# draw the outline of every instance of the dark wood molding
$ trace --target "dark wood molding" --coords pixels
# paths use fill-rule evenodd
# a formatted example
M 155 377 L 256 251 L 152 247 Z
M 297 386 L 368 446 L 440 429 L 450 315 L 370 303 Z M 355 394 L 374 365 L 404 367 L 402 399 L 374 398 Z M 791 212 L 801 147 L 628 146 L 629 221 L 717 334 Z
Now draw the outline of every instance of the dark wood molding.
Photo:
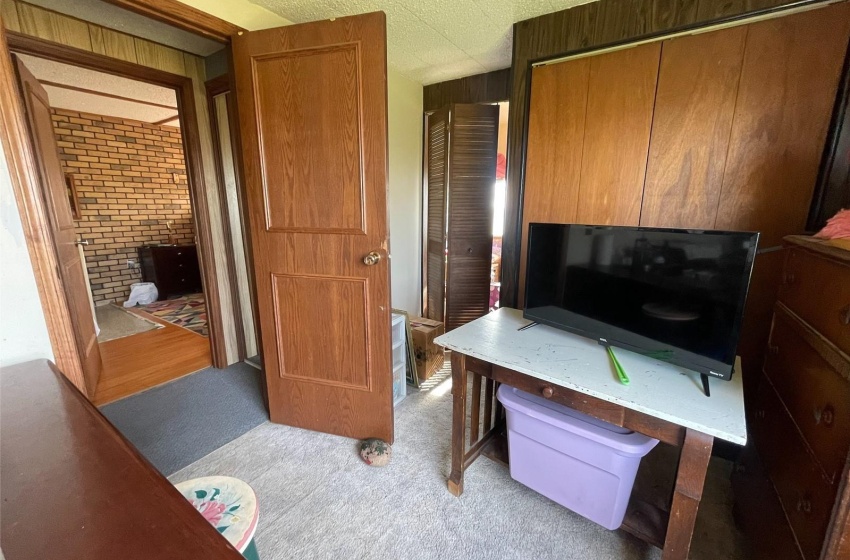
M 423 86 L 423 104 L 425 112 L 430 112 L 455 103 L 491 103 L 508 101 L 510 97 L 511 68 L 503 69 L 443 82 Z
M 175 0 L 103 0 L 111 4 L 178 28 L 224 44 L 229 43 L 231 36 L 246 30 L 212 15 Z
M 123 96 L 76 86 L 62 83 L 45 80 L 38 80 L 43 85 L 89 94 L 136 103 L 159 108 L 172 109 L 176 109 L 177 107 Z
M 843 208 L 850 208 L 850 45 L 845 58 L 841 81 L 827 138 L 827 142 L 817 181 L 807 222 L 807 230 L 814 232 L 820 230 L 830 218 Z
M 506 210 L 502 254 L 501 306 L 515 306 L 518 300 L 519 260 L 521 244 L 522 203 L 532 64 L 567 56 L 587 53 L 648 40 L 660 39 L 673 34 L 723 24 L 730 24 L 754 17 L 771 15 L 790 10 L 831 3 L 833 0 L 763 0 L 759 2 L 718 2 L 714 0 L 700 0 L 696 2 L 682 2 L 678 0 L 650 0 L 643 2 L 628 0 L 602 0 L 516 23 L 513 28 L 513 49 L 508 137 Z
M 246 353 L 245 336 L 241 305 L 238 286 L 232 232 L 229 216 L 223 165 L 220 149 L 220 126 L 215 105 L 215 96 L 229 93 L 229 78 L 225 75 L 206 81 L 205 86 L 212 138 L 215 168 L 217 179 L 217 194 L 219 201 L 221 220 L 225 238 L 224 243 L 228 273 L 230 280 L 230 290 L 237 340 L 237 358 L 240 362 L 247 358 Z M 230 114 L 230 105 L 228 100 L 228 114 Z M 231 130 L 230 122 L 228 118 L 228 125 Z M 231 143 L 231 147 L 235 152 L 235 148 Z
M 17 33 L 8 32 L 7 39 L 8 51 L 32 55 L 55 61 L 91 69 L 174 89 L 177 96 L 187 174 L 200 254 L 199 258 L 209 321 L 211 350 L 214 366 L 218 368 L 226 367 L 227 363 L 221 307 L 216 274 L 209 209 L 206 198 L 207 187 L 204 176 L 198 119 L 195 104 L 195 93 L 192 78 L 178 75 Z M 32 255 L 34 269 L 51 264 L 42 254 Z M 52 307 L 44 313 L 49 320 L 63 314 L 60 308 Z M 22 220 L 29 220 L 32 209 L 21 207 Z M 75 370 L 61 366 L 66 373 Z M 54 267 L 49 267 L 48 274 L 53 275 Z M 40 187 L 35 183 L 36 191 L 40 193 Z M 2 54 L 8 59 L 8 52 Z M 49 321 L 48 328 L 54 327 Z M 50 249 L 54 245 L 50 239 Z
M 63 285 L 58 275 L 58 258 L 38 173 L 34 151 L 29 134 L 10 56 L 5 29 L 0 24 L 0 40 L 2 51 L 0 55 L 0 122 L 3 128 L 2 141 L 11 181 L 22 225 L 55 361 L 67 377 L 83 394 L 87 394 L 80 355 L 76 344 L 75 333 Z

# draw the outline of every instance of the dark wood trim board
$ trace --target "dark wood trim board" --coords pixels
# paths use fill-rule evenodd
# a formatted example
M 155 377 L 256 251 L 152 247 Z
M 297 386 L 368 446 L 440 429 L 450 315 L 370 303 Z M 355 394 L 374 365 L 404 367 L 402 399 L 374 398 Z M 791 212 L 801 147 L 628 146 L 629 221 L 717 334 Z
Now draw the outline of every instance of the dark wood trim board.
M 491 103 L 508 101 L 510 97 L 511 68 L 504 69 L 424 86 L 423 91 L 423 104 L 425 113 L 431 112 L 454 103 Z

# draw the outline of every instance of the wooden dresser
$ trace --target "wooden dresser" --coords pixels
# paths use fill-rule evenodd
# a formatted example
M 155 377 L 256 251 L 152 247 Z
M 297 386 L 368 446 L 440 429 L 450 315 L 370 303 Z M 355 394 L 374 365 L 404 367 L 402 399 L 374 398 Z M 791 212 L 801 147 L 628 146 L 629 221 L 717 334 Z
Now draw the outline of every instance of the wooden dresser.
M 157 287 L 159 294 L 158 299 L 163 300 L 174 294 L 197 293 L 202 291 L 202 286 L 196 245 L 162 246 L 154 245 L 139 247 L 139 256 L 142 278 L 143 282 L 153 282 Z
M 39 360 L 0 369 L 0 540 L 6 560 L 119 560 L 197 559 L 212 560 L 244 560 L 243 556 L 182 496 L 50 362 Z
M 850 485 L 848 481 L 848 454 L 850 448 L 850 271 L 850 252 L 806 237 L 786 236 L 785 263 L 763 369 L 752 411 L 750 431 L 754 445 L 747 449 L 733 478 L 736 495 L 736 513 L 745 531 L 752 534 L 754 548 L 759 558 L 850 559 Z

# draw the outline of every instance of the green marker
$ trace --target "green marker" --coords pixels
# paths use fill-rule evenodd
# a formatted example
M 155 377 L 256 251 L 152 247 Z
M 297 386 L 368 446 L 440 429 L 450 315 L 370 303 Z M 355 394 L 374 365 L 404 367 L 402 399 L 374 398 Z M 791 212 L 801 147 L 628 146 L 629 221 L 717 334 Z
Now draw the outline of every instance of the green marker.
M 622 384 L 627 385 L 630 383 L 630 380 L 622 366 L 614 353 L 613 348 L 609 345 L 605 345 L 608 353 L 613 363 L 619 378 L 619 380 Z

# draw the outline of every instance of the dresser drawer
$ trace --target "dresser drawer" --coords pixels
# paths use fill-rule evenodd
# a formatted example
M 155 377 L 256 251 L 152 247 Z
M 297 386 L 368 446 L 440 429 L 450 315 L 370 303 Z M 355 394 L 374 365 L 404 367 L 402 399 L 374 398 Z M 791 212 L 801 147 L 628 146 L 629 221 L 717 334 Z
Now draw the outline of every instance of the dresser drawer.
M 813 459 L 769 380 L 762 379 L 757 396 L 753 426 L 753 432 L 759 453 L 763 460 L 765 468 L 773 483 L 804 557 L 808 560 L 819 558 L 836 495 L 836 486 L 825 479 L 821 468 Z
M 850 371 L 850 365 L 843 357 L 798 320 L 787 313 L 782 306 L 777 306 L 772 326 L 765 365 L 765 373 L 771 380 L 776 390 L 826 474 L 834 482 L 841 476 L 850 446 L 850 384 L 834 366 L 837 362 L 843 371 Z M 819 342 L 820 351 L 812 346 L 812 342 Z M 831 353 L 829 362 L 823 355 Z
M 778 299 L 846 353 L 850 353 L 850 266 L 836 261 L 827 259 L 799 248 L 790 248 L 786 257 L 785 270 L 779 292 Z

